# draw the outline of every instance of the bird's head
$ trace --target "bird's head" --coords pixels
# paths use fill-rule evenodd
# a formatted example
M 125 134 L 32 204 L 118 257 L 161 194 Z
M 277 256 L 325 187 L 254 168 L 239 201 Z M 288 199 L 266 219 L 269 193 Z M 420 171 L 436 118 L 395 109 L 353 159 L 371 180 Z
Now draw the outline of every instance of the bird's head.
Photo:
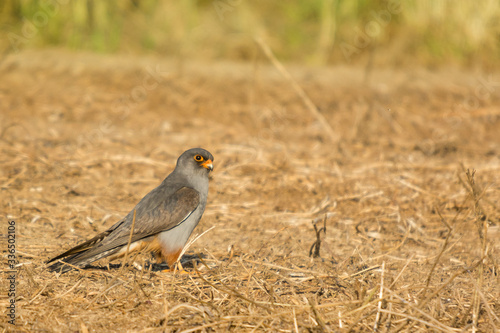
M 201 148 L 193 148 L 186 151 L 178 158 L 177 163 L 176 170 L 184 173 L 187 175 L 208 175 L 209 172 L 213 170 L 213 161 L 214 159 L 212 154 L 206 150 Z

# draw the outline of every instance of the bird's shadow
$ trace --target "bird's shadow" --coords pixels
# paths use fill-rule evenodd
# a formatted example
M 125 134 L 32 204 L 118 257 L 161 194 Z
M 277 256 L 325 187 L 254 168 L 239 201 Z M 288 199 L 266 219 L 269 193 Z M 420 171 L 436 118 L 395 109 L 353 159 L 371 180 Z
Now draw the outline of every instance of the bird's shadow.
M 202 260 L 206 258 L 206 255 L 200 253 L 198 254 L 186 254 L 182 257 L 181 262 L 183 268 L 192 269 L 195 267 L 195 262 L 198 266 Z M 142 270 L 156 272 L 168 270 L 171 269 L 167 263 L 154 263 L 147 260 L 142 266 Z M 123 263 L 114 264 L 110 263 L 105 266 L 98 266 L 88 265 L 83 268 L 86 269 L 92 269 L 104 271 L 113 271 L 121 268 Z M 129 262 L 126 266 L 132 266 Z

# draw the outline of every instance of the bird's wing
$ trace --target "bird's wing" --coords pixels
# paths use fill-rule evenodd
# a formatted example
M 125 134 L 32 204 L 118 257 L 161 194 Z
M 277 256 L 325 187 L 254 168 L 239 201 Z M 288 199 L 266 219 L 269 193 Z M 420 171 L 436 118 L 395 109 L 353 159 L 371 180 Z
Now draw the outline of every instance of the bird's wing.
M 134 230 L 132 237 L 133 242 L 155 235 L 159 233 L 173 228 L 180 224 L 195 211 L 200 202 L 200 194 L 195 190 L 188 187 L 182 187 L 166 198 L 161 198 L 161 192 L 150 193 L 152 196 L 147 196 L 123 219 L 104 232 L 85 242 L 48 261 L 48 263 L 73 255 L 77 261 L 84 260 L 113 249 L 121 247 L 127 244 L 129 239 L 134 216 L 134 209 L 136 212 Z
M 136 218 L 134 230 L 132 238 L 133 242 L 171 229 L 177 226 L 186 220 L 196 209 L 200 202 L 200 196 L 197 190 L 187 187 L 182 187 L 167 198 L 154 208 L 140 214 L 136 212 Z M 130 234 L 130 229 L 132 225 L 133 217 L 133 211 L 129 213 L 130 217 L 130 224 L 126 229 L 125 235 L 118 236 L 115 241 L 122 240 L 117 243 L 127 244 Z

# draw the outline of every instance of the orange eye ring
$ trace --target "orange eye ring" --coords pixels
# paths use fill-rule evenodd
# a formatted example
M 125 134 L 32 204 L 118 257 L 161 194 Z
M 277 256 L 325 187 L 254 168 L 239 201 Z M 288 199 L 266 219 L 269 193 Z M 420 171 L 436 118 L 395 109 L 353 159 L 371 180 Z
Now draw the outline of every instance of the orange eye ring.
M 204 161 L 204 158 L 200 155 L 199 154 L 194 156 L 195 161 L 200 162 Z

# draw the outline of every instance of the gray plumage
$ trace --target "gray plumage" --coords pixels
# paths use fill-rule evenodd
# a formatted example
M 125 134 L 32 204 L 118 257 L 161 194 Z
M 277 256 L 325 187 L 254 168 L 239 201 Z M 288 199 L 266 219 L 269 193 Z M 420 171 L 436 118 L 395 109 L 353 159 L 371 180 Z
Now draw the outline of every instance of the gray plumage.
M 54 262 L 48 269 L 66 271 L 71 269 L 66 263 L 79 267 L 84 267 L 95 261 L 108 256 L 122 254 L 127 246 L 133 221 L 134 211 L 135 209 L 135 224 L 130 248 L 143 247 L 155 243 L 155 247 L 159 246 L 158 252 L 165 258 L 169 258 L 183 248 L 191 233 L 198 223 L 205 209 L 208 193 L 209 173 L 212 169 L 213 155 L 209 152 L 200 148 L 193 148 L 185 152 L 178 158 L 176 167 L 172 173 L 165 178 L 161 184 L 150 192 L 122 219 L 102 233 L 87 241 L 51 259 L 47 263 Z M 62 262 L 55 262 L 60 258 Z

